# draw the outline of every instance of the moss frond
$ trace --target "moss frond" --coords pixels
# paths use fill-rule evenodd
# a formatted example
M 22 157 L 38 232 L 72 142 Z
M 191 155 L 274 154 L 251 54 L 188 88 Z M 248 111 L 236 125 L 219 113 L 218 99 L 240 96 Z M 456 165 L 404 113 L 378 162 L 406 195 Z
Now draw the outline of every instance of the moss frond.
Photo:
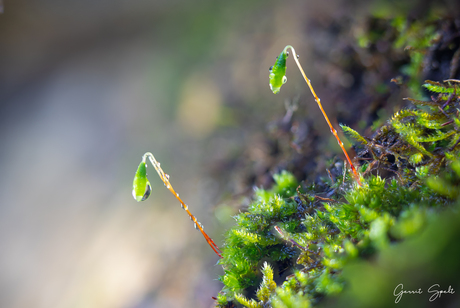
M 245 297 L 244 295 L 240 294 L 236 294 L 235 297 L 236 301 L 245 307 L 250 308 L 263 308 L 262 304 L 260 303 L 259 303 L 253 299 L 250 300 Z
M 424 101 L 411 98 L 404 98 L 404 100 L 407 100 L 414 104 L 414 105 L 419 106 L 426 106 L 435 107 L 439 106 L 439 104 L 435 102 L 431 101 Z
M 428 80 L 427 80 L 425 84 L 423 84 L 423 88 L 424 87 L 428 90 L 435 93 L 447 94 L 451 94 L 454 93 L 455 89 L 452 87 L 441 84 L 441 83 Z
M 368 144 L 367 140 L 363 137 L 357 132 L 351 128 L 345 125 L 341 124 L 340 125 L 344 132 L 356 141 L 362 144 L 366 145 Z
M 268 302 L 271 295 L 274 291 L 276 287 L 276 284 L 273 279 L 273 270 L 270 265 L 266 262 L 264 262 L 264 264 L 261 270 L 263 275 L 263 279 L 259 289 L 258 289 L 256 293 L 257 297 L 260 301 L 265 303 Z

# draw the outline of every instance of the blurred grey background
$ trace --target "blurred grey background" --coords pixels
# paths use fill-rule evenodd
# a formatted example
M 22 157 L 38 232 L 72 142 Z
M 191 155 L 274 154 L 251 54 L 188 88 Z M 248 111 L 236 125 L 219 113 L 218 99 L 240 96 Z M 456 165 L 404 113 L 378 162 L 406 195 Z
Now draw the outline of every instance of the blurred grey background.
M 209 175 L 209 169 L 232 155 L 240 155 L 250 140 L 249 130 L 263 132 L 270 115 L 284 113 L 283 99 L 302 91 L 308 91 L 300 77 L 293 75 L 281 95 L 273 96 L 268 87 L 268 69 L 286 43 L 295 46 L 307 71 L 312 62 L 308 54 L 308 39 L 303 35 L 308 18 L 337 14 L 349 4 L 329 1 L 292 1 L 132 0 L 92 1 L 18 0 L 4 2 L 4 12 L 0 17 L 0 306 L 9 308 L 128 307 L 213 307 L 213 299 L 222 287 L 217 278 L 222 271 L 216 256 L 170 194 L 150 167 L 149 176 L 152 186 L 151 199 L 137 204 L 131 196 L 132 178 L 144 152 L 151 151 L 170 175 L 172 184 L 219 246 L 232 215 L 216 211 L 220 196 L 230 188 Z M 320 124 L 325 126 L 315 105 L 311 103 L 311 112 L 318 115 Z M 221 178 L 226 179 L 227 172 L 222 168 Z M 314 81 L 315 73 L 310 70 L 309 77 Z

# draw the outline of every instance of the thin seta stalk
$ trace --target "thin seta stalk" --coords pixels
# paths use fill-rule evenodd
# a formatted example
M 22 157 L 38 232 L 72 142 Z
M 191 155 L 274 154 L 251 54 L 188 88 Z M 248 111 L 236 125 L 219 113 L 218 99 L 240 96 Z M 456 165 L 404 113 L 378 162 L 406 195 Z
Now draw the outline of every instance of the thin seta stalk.
M 166 187 L 176 198 L 180 202 L 181 206 L 187 213 L 194 224 L 194 227 L 200 231 L 206 240 L 209 245 L 218 256 L 222 259 L 221 251 L 215 243 L 207 234 L 204 230 L 203 226 L 189 210 L 187 204 L 181 199 L 172 186 L 169 180 L 169 175 L 164 172 L 160 166 L 160 164 L 155 158 L 152 153 L 148 152 L 143 155 L 141 164 L 140 164 L 137 172 L 136 173 L 133 185 L 133 194 L 134 198 L 138 201 L 142 201 L 147 199 L 150 194 L 150 184 L 146 177 L 146 162 L 147 158 L 148 158 Z
M 335 137 L 345 156 L 351 168 L 355 178 L 359 185 L 361 185 L 360 177 L 349 156 L 344 147 L 342 142 L 339 137 L 336 130 L 335 130 L 321 104 L 320 99 L 316 94 L 299 61 L 298 56 L 295 51 L 294 47 L 287 45 L 283 51 L 277 59 L 275 65 L 270 68 L 270 86 L 272 90 L 275 94 L 279 92 L 280 87 L 288 80 L 285 75 L 286 67 L 286 59 L 289 54 L 288 49 L 291 49 L 294 59 L 301 73 L 321 111 L 329 127 L 331 132 Z

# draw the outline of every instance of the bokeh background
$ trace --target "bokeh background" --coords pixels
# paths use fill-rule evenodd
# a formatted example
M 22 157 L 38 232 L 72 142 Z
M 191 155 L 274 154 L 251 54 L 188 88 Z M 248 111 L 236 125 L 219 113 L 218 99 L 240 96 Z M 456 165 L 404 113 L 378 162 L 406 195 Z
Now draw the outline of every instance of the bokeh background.
M 88 308 L 213 307 L 213 298 L 223 286 L 216 279 L 222 272 L 218 259 L 171 195 L 150 167 L 151 199 L 137 204 L 131 196 L 133 176 L 144 152 L 152 151 L 170 177 L 172 184 L 219 246 L 235 207 L 219 207 L 225 194 L 237 194 L 246 189 L 231 178 L 236 165 L 225 162 L 242 155 L 251 156 L 254 162 L 263 156 L 264 147 L 258 147 L 257 136 L 263 134 L 269 121 L 283 116 L 286 111 L 282 102 L 308 90 L 292 65 L 289 81 L 277 97 L 268 89 L 268 69 L 286 44 L 295 46 L 312 81 L 318 78 L 316 71 L 322 69 L 338 76 L 339 86 L 350 87 L 350 76 L 331 67 L 318 66 L 310 53 L 309 21 L 314 19 L 320 28 L 339 16 L 348 15 L 349 25 L 356 23 L 376 4 L 317 0 L 300 1 L 126 0 L 98 1 L 15 0 L 4 2 L 4 12 L 0 17 L 0 306 L 12 308 L 84 307 Z M 329 137 L 329 132 L 316 106 L 312 103 L 304 105 L 320 135 Z M 337 41 L 328 39 L 319 31 L 313 41 L 326 52 L 334 52 Z M 332 119 L 336 108 L 325 94 L 320 95 Z M 339 149 L 331 138 L 331 152 L 340 153 Z

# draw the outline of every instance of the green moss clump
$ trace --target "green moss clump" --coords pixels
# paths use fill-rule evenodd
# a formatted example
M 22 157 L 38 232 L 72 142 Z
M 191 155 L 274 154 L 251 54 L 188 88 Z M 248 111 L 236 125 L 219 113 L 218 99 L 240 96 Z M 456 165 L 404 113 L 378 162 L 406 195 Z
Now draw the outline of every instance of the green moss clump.
M 274 177 L 276 183 L 270 190 L 256 189 L 255 199 L 246 211 L 235 216 L 236 224 L 227 234 L 221 260 L 225 273 L 220 280 L 225 286 L 218 296 L 218 306 L 227 307 L 237 303 L 246 307 L 307 307 L 318 304 L 323 298 L 330 298 L 343 293 L 353 279 L 343 273 L 349 273 L 348 267 L 357 262 L 363 264 L 381 255 L 387 255 L 396 247 L 408 239 L 417 238 L 439 213 L 452 208 L 459 203 L 460 165 L 460 129 L 459 110 L 460 99 L 455 90 L 456 84 L 427 82 L 424 86 L 438 95 L 430 101 L 410 100 L 415 104 L 414 108 L 401 110 L 371 138 L 363 137 L 350 128 L 343 127 L 361 146 L 358 157 L 366 162 L 361 168 L 364 179 L 361 187 L 343 170 L 343 177 L 325 179 L 322 185 L 298 183 L 290 173 L 284 171 Z M 420 254 L 426 253 L 431 248 L 420 244 L 417 248 Z M 378 174 L 387 171 L 386 178 Z
M 219 303 L 223 305 L 247 288 L 254 287 L 260 282 L 260 274 L 261 260 L 268 257 L 273 262 L 282 262 L 291 258 L 296 254 L 295 249 L 283 245 L 276 236 L 272 227 L 274 222 L 279 222 L 293 231 L 302 223 L 296 218 L 297 208 L 297 203 L 288 197 L 295 194 L 295 190 L 298 185 L 297 181 L 292 174 L 285 171 L 274 177 L 276 184 L 271 190 L 258 189 L 255 193 L 256 199 L 249 207 L 247 211 L 234 216 L 237 224 L 228 231 L 223 257 L 220 262 L 224 267 L 225 273 L 220 279 L 226 285 L 218 298 Z

